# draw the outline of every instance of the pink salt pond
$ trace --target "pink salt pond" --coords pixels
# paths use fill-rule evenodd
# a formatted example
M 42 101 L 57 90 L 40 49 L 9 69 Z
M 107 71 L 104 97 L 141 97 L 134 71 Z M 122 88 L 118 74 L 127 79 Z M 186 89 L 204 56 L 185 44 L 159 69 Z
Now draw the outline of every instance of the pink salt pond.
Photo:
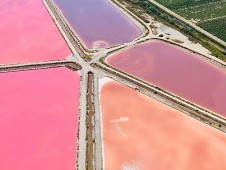
M 115 54 L 109 56 L 106 60 L 107 63 L 112 66 L 128 73 L 148 82 L 177 95 L 193 102 L 199 105 L 226 117 L 226 71 L 216 66 L 205 61 L 198 56 L 184 49 L 162 41 L 155 40 L 137 45 L 128 49 L 123 50 Z
M 0 168 L 2 170 L 74 170 L 76 166 L 76 151 L 78 120 L 78 108 L 79 86 L 80 75 L 66 68 L 57 68 L 52 69 L 33 71 L 2 73 L 0 75 L 0 92 L 1 96 L 0 101 Z
M 107 0 L 54 0 L 54 1 L 69 23 L 70 25 L 85 47 L 89 49 L 95 49 L 108 47 L 119 44 L 129 42 L 141 35 L 141 31 L 127 16 L 114 6 Z
M 226 135 L 223 133 L 163 104 L 145 96 L 134 90 L 114 82 L 109 82 L 103 85 L 100 93 L 102 117 L 103 157 L 104 169 L 107 170 L 221 170 L 226 169 Z
M 0 3 L 0 38 L 1 36 L 0 45 L 0 64 L 11 64 L 27 62 L 45 61 L 52 60 L 63 59 L 69 56 L 71 53 L 66 43 L 61 35 L 43 3 L 42 0 L 5 0 Z

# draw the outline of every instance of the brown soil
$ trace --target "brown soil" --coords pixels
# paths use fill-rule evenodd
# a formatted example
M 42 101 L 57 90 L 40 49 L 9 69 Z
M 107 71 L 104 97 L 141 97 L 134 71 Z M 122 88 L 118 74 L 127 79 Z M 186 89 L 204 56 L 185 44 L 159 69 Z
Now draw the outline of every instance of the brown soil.
M 87 156 L 86 163 L 86 170 L 92 170 L 93 168 L 93 145 L 94 141 L 93 136 L 93 126 L 92 122 L 95 111 L 94 111 L 93 94 L 93 73 L 89 72 L 88 74 L 87 89 L 87 113 L 86 122 L 87 134 L 87 138 L 86 136 L 87 141 L 86 156 Z

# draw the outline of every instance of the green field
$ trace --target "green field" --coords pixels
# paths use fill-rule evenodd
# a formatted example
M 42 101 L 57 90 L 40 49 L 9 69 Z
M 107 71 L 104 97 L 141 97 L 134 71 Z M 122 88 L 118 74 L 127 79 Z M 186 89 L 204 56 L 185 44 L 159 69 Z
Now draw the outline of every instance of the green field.
M 177 13 L 187 19 L 190 20 L 195 23 L 202 28 L 207 31 L 221 39 L 225 41 L 226 41 L 226 0 L 155 0 L 158 2 Z
M 223 40 L 226 41 L 226 17 L 224 18 L 219 19 L 203 22 L 198 24 L 198 26 L 199 26 L 205 30 L 206 30 L 212 34 L 216 35 Z
M 157 6 L 152 3 L 148 0 L 119 0 L 120 3 L 125 5 L 127 9 L 140 18 L 146 23 L 149 23 L 149 20 L 146 19 L 147 16 L 152 16 L 153 19 L 166 25 L 176 30 L 177 30 L 188 37 L 190 41 L 194 42 L 195 43 L 199 43 L 204 47 L 209 50 L 212 54 L 214 56 L 226 62 L 226 51 L 225 47 L 220 44 L 209 37 L 201 33 L 197 30 L 191 27 L 182 21 L 179 20 L 174 17 Z M 224 23 L 221 25 L 222 29 L 225 25 Z M 221 35 L 224 35 L 223 30 Z M 219 28 L 220 24 L 218 24 Z

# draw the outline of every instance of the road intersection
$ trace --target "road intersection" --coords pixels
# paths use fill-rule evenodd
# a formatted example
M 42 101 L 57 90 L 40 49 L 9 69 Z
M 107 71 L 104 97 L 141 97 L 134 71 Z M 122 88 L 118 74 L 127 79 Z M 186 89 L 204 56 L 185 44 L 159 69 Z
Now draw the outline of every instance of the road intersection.
M 39 62 L 35 63 L 28 63 L 9 65 L 0 65 L 0 72 L 6 72 L 26 70 L 41 69 L 56 67 L 67 67 L 75 71 L 79 71 L 81 75 L 79 108 L 79 129 L 78 134 L 77 157 L 77 169 L 83 169 L 86 165 L 86 148 L 87 143 L 86 138 L 87 101 L 87 89 L 88 73 L 92 72 L 94 76 L 93 80 L 94 88 L 94 108 L 88 108 L 95 110 L 94 123 L 95 121 L 94 129 L 95 149 L 94 155 L 96 154 L 100 155 L 102 153 L 101 138 L 101 125 L 99 96 L 98 79 L 105 77 L 109 77 L 134 89 L 138 90 L 142 93 L 155 99 L 176 109 L 220 130 L 226 132 L 226 119 L 217 114 L 203 108 L 182 98 L 132 76 L 108 65 L 104 62 L 104 58 L 109 54 L 119 50 L 119 49 L 131 47 L 138 43 L 152 39 L 160 38 L 156 35 L 152 35 L 148 26 L 143 23 L 143 34 L 138 38 L 131 42 L 130 42 L 105 49 L 91 50 L 85 49 L 82 44 L 75 35 L 60 12 L 56 8 L 55 3 L 51 0 L 43 0 L 43 2 L 48 11 L 68 45 L 73 55 L 63 60 Z M 102 166 L 102 158 L 96 156 L 94 160 L 95 167 L 99 170 Z M 129 18 L 141 23 L 141 20 L 137 21 L 135 16 Z M 123 10 L 124 8 L 117 7 Z M 225 66 L 224 63 L 219 63 Z M 218 61 L 215 63 L 219 64 Z

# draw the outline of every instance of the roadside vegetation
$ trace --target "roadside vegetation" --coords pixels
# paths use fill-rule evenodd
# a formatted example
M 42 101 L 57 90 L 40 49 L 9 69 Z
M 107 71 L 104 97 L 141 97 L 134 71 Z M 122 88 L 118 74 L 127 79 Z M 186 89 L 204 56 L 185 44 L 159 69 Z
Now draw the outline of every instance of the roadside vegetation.
M 152 16 L 155 20 L 160 22 L 181 32 L 187 36 L 190 40 L 196 43 L 199 43 L 206 48 L 212 53 L 212 55 L 224 61 L 226 61 L 226 48 L 217 42 L 216 42 L 198 31 L 179 20 L 175 18 L 161 9 L 154 5 L 150 2 L 147 0 L 118 0 L 123 4 L 127 6 L 125 7 L 134 13 L 146 22 L 150 22 L 146 19 L 147 14 L 148 15 Z
M 226 42 L 226 0 L 198 0 L 200 1 L 194 0 L 156 0 L 156 1 L 177 13 L 183 17 L 195 23 L 202 28 L 207 31 Z M 223 21 L 224 25 L 222 24 L 221 21 Z
M 155 0 L 157 1 L 162 4 L 163 4 L 167 7 L 171 9 L 172 9 L 176 10 L 184 7 L 188 7 L 201 5 L 211 3 L 217 2 L 220 0 Z
M 214 35 L 215 34 L 217 34 L 218 37 L 225 41 L 226 41 L 226 17 L 224 18 L 223 18 L 207 21 L 199 23 L 198 26 L 200 26 L 200 27 Z M 226 9 L 225 10 L 226 12 Z

